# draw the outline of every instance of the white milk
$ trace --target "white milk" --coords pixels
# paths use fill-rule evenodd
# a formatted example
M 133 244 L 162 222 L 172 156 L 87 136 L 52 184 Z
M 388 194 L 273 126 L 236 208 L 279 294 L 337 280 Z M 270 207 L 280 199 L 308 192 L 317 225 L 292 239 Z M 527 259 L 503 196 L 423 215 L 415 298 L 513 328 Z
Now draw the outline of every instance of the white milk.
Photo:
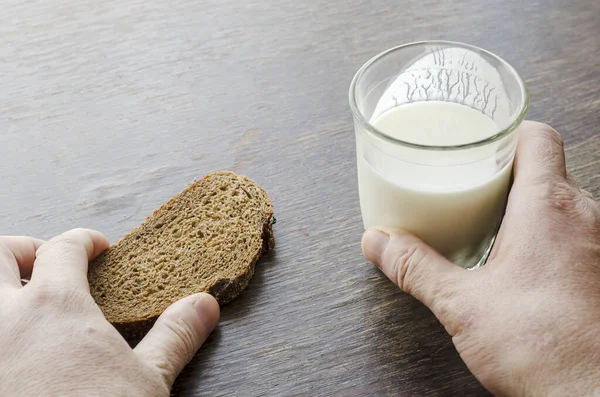
M 475 265 L 484 253 L 498 227 L 505 207 L 512 166 L 512 161 L 501 160 L 500 145 L 492 144 L 469 150 L 449 152 L 414 149 L 385 141 L 365 132 L 357 133 L 358 168 L 360 200 L 365 229 L 376 226 L 400 228 L 420 237 L 444 255 L 458 264 L 467 267 Z M 457 103 L 437 101 L 422 101 L 398 106 L 382 114 L 371 122 L 374 127 L 390 136 L 403 141 L 425 145 L 449 146 L 476 142 L 498 133 L 501 129 L 493 120 L 481 112 Z M 460 160 L 457 166 L 457 155 Z

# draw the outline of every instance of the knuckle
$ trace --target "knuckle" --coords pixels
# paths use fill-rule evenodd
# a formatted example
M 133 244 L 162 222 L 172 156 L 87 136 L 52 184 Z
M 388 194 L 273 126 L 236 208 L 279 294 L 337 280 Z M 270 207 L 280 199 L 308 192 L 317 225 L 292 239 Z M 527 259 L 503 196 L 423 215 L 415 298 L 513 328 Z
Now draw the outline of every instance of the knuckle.
M 166 321 L 166 326 L 175 337 L 175 348 L 179 354 L 178 356 L 185 360 L 186 363 L 189 362 L 195 353 L 196 339 L 195 333 L 191 326 L 181 319 L 172 320 L 170 319 Z
M 480 316 L 479 309 L 476 304 L 464 299 L 458 300 L 456 295 L 444 296 L 439 298 L 438 302 L 444 302 L 444 304 L 438 305 L 437 310 L 446 320 L 444 325 L 448 333 L 453 337 L 462 335 L 477 326 L 477 321 Z
M 138 377 L 140 390 L 140 393 L 134 395 L 147 396 L 170 396 L 170 390 L 174 380 L 167 376 L 163 369 L 155 359 L 156 358 L 150 356 L 148 362 L 139 362 L 137 370 Z M 114 354 L 119 354 L 119 352 L 115 352 Z
M 77 240 L 70 237 L 58 237 L 60 238 L 53 239 L 41 246 L 36 255 L 39 257 L 51 252 L 55 255 L 57 255 L 59 260 L 68 260 L 73 258 L 73 254 L 85 254 L 87 257 L 87 252 L 85 247 Z
M 586 223 L 595 221 L 594 205 L 582 194 L 580 190 L 566 181 L 560 181 L 554 180 L 548 181 L 543 185 L 539 187 L 542 200 L 549 205 L 550 210 L 567 215 L 570 218 L 576 219 Z
M 147 367 L 147 366 L 143 368 L 148 372 L 145 373 L 144 386 L 142 386 L 145 390 L 139 395 L 148 396 L 171 396 L 170 390 L 173 383 L 174 379 L 171 380 L 162 373 L 162 370 L 155 367 Z
M 90 296 L 80 291 L 68 288 L 64 288 L 46 283 L 36 283 L 30 282 L 27 286 L 31 288 L 28 294 L 29 298 L 34 307 L 38 307 L 49 306 L 59 308 L 62 312 L 69 313 L 73 312 L 78 313 L 82 313 L 82 308 L 93 307 L 95 304 Z
M 458 277 L 451 276 L 443 277 L 437 277 L 430 273 L 430 267 L 435 265 L 436 255 L 424 242 L 416 238 L 411 238 L 410 243 L 406 244 L 406 248 L 399 252 L 394 260 L 395 281 L 400 289 L 418 299 L 426 305 L 442 323 L 451 335 L 455 335 L 469 325 L 471 314 L 464 309 L 465 305 L 461 289 L 465 281 L 462 276 Z
M 73 240 L 69 238 L 61 237 L 57 237 L 50 240 L 44 244 L 38 249 L 37 254 L 38 256 L 43 254 L 49 251 L 58 251 L 71 250 L 79 245 Z
M 90 230 L 89 229 L 81 228 L 77 228 L 72 230 L 69 234 L 69 238 L 74 241 L 81 245 L 89 245 L 93 243 L 93 238 Z
M 148 389 L 147 393 L 142 395 L 151 396 L 171 396 L 169 384 L 163 379 L 158 379 L 157 380 L 155 376 L 151 376 L 147 381 Z
M 549 139 L 553 143 L 561 147 L 564 147 L 564 142 L 562 137 L 561 134 L 551 127 L 546 125 L 544 126 L 547 127 L 542 130 L 545 135 L 546 135 L 546 139 Z
M 591 233 L 592 238 L 594 238 L 596 242 L 600 242 L 600 206 L 596 202 L 589 199 L 585 197 L 582 197 L 581 202 L 584 209 L 582 214 L 584 219 L 584 225 L 588 228 Z
M 533 123 L 532 133 L 536 138 L 550 141 L 553 144 L 563 147 L 564 143 L 563 139 L 560 133 L 558 133 L 555 129 L 548 125 L 543 123 Z
M 72 233 L 75 234 L 87 234 L 87 229 L 78 227 L 71 230 Z
M 582 195 L 587 198 L 591 200 L 593 202 L 595 202 L 595 199 L 593 194 L 587 190 L 583 189 L 580 189 Z
M 421 266 L 426 266 L 428 260 L 428 250 L 424 247 L 422 243 L 413 242 L 400 252 L 396 258 L 394 264 L 397 285 L 404 291 L 410 294 L 414 290 L 415 286 L 423 281 L 421 274 L 417 269 Z
M 162 349 L 167 348 L 169 352 L 168 356 L 157 351 L 148 353 L 148 358 L 153 367 L 159 374 L 166 385 L 171 385 L 174 381 L 178 374 L 179 369 L 184 367 L 192 358 L 195 353 L 195 336 L 190 326 L 180 319 L 163 318 L 160 325 L 162 334 L 161 341 Z
M 32 300 L 32 303 L 37 307 L 42 306 L 51 302 L 56 298 L 58 292 L 57 289 L 45 284 L 40 284 L 42 285 L 37 285 L 31 290 L 29 295 Z M 34 287 L 31 283 L 28 287 Z
M 176 376 L 175 371 L 175 366 L 172 361 L 169 361 L 163 358 L 155 359 L 153 364 L 154 366 L 153 368 L 157 371 L 161 378 L 164 384 L 172 384 Z
M 571 210 L 575 205 L 577 201 L 577 195 L 574 188 L 566 182 L 562 181 L 553 181 L 555 182 L 550 182 L 545 190 L 546 199 L 551 203 L 554 208 L 561 210 Z
M 80 248 L 81 244 L 76 240 L 72 238 L 68 237 L 64 237 L 62 238 L 51 242 L 51 246 L 52 245 L 59 248 L 69 249 Z

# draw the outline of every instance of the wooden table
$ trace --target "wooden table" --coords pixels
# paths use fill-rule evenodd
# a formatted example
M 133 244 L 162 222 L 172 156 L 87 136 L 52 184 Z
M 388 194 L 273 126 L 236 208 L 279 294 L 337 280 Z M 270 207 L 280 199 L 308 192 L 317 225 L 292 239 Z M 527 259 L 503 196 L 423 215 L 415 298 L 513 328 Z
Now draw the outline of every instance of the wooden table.
M 142 221 L 154 209 L 195 179 L 215 169 L 229 169 L 251 176 L 268 190 L 277 208 L 277 251 L 261 262 L 247 291 L 237 300 L 223 308 L 221 325 L 176 382 L 175 396 L 477 396 L 488 395 L 464 366 L 443 329 L 423 305 L 403 294 L 362 258 L 359 242 L 362 230 L 357 195 L 353 126 L 346 94 L 353 74 L 370 57 L 391 46 L 420 39 L 439 38 L 468 42 L 489 49 L 512 63 L 528 82 L 532 101 L 530 118 L 550 123 L 563 134 L 572 158 L 570 166 L 585 187 L 600 195 L 600 3 L 596 0 L 415 1 L 317 0 L 236 1 L 82 0 L 4 0 L 0 6 L 0 203 L 0 234 L 26 234 L 47 238 L 78 225 L 102 230 L 113 242 Z

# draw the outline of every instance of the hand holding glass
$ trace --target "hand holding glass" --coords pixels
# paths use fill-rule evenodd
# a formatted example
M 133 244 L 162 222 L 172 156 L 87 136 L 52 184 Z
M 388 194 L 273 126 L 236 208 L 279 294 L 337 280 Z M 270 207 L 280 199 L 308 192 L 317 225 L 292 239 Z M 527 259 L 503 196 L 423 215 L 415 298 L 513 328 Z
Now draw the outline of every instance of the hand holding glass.
M 449 259 L 466 268 L 475 268 L 485 263 L 505 209 L 519 126 L 527 113 L 528 96 L 524 81 L 509 64 L 489 52 L 464 44 L 438 41 L 409 44 L 391 49 L 373 58 L 359 70 L 350 87 L 350 102 L 355 122 L 360 203 L 365 228 L 386 227 L 402 229 L 419 237 Z

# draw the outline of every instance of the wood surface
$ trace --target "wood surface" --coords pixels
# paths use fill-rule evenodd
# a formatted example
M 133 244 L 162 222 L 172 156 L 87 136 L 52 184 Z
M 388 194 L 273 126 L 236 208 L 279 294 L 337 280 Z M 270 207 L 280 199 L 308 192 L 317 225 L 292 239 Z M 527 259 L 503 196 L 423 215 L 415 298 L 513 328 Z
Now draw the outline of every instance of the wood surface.
M 484 396 L 489 395 L 467 371 L 442 328 L 426 308 L 398 290 L 362 258 L 359 242 L 362 230 L 357 195 L 353 126 L 346 95 L 352 75 L 368 58 L 393 45 L 423 39 L 447 39 L 471 43 L 493 51 L 514 65 L 526 80 L 532 97 L 529 118 L 549 123 L 562 133 L 569 150 L 570 168 L 585 187 L 600 196 L 600 2 L 593 0 L 416 1 L 316 0 L 218 0 L 47 0 L 3 0 L 0 5 L 0 176 L 0 234 L 24 234 L 47 238 L 74 227 L 90 227 L 104 232 L 113 242 L 128 232 L 156 208 L 195 179 L 219 168 L 247 174 L 264 186 L 271 195 L 277 214 L 277 250 L 260 263 L 248 289 L 239 299 L 223 308 L 221 325 L 175 383 L 174 396 Z

